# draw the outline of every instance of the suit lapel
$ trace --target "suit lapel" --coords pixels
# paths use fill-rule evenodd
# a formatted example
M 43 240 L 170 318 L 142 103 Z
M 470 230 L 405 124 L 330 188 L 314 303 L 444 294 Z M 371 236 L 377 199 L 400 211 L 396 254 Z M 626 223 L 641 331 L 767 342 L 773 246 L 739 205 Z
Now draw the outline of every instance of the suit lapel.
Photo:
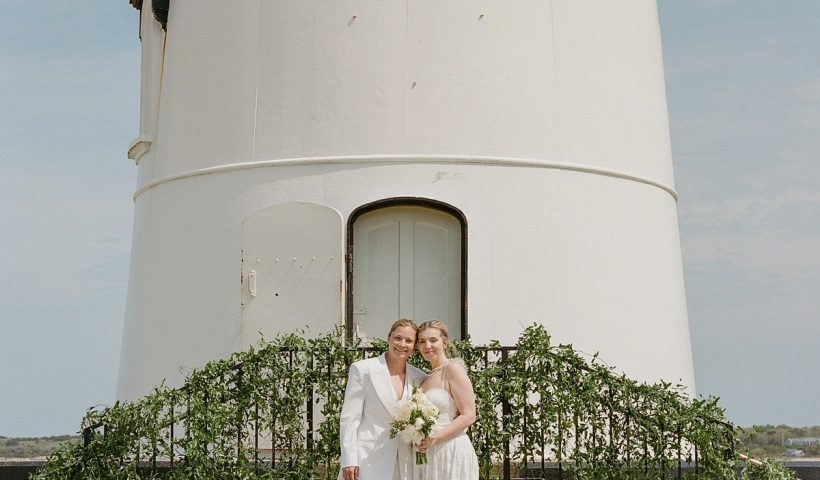
M 374 388 L 379 398 L 390 415 L 394 417 L 396 410 L 396 401 L 392 386 L 390 381 L 390 377 L 386 361 L 386 354 L 382 354 L 378 359 L 373 369 L 371 377 Z
M 413 393 L 412 392 L 414 388 L 416 389 L 420 388 L 421 385 L 426 377 L 426 374 L 422 371 L 408 364 L 407 369 L 407 380 L 410 384 L 409 392 Z

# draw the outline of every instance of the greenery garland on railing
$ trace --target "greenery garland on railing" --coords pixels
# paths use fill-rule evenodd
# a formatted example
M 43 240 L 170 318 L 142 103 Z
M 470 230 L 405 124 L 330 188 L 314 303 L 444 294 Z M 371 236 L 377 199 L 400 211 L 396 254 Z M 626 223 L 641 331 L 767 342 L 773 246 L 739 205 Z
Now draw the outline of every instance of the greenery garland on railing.
M 175 479 L 335 479 L 338 472 L 338 424 L 348 366 L 366 353 L 359 345 L 344 347 L 340 331 L 313 338 L 294 334 L 282 336 L 224 360 L 215 361 L 190 374 L 182 388 L 172 389 L 162 385 L 140 401 L 121 403 L 101 410 L 91 409 L 83 421 L 84 444 L 61 446 L 33 479 L 121 479 L 160 478 Z M 568 345 L 552 345 L 544 327 L 535 324 L 524 331 L 515 347 L 474 346 L 468 341 L 455 342 L 454 353 L 462 358 L 475 387 L 478 419 L 469 432 L 478 455 L 483 479 L 500 478 L 503 458 L 516 458 L 516 468 L 532 477 L 542 461 L 556 462 L 566 476 L 578 479 L 671 478 L 687 464 L 684 477 L 703 479 L 733 478 L 777 480 L 795 478 L 791 472 L 775 462 L 741 462 L 737 450 L 741 445 L 715 398 L 690 399 L 681 387 L 667 383 L 643 384 L 619 375 L 596 358 L 589 361 Z M 376 341 L 370 352 L 385 350 L 385 341 Z M 425 368 L 417 351 L 410 362 Z

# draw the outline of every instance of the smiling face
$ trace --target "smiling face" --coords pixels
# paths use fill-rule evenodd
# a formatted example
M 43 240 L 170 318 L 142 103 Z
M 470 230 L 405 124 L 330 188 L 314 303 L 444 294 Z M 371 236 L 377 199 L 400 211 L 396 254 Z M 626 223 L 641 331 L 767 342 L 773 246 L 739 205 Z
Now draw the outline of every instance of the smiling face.
M 445 351 L 447 347 L 447 342 L 440 329 L 436 328 L 426 328 L 418 332 L 418 347 L 423 357 L 435 367 L 447 358 Z
M 388 338 L 388 353 L 396 358 L 400 358 L 406 361 L 412 353 L 415 346 L 417 333 L 415 329 L 409 326 L 398 326 L 391 331 Z

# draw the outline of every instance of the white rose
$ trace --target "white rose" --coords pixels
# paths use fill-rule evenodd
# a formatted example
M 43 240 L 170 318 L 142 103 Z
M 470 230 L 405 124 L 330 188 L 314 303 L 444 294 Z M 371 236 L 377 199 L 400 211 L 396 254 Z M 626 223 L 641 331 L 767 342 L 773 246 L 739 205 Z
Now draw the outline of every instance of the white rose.
M 415 427 L 418 429 L 424 426 L 424 420 L 421 418 L 416 418 L 415 423 Z
M 399 434 L 402 440 L 408 443 L 416 443 L 415 438 L 418 433 L 413 424 L 408 424 Z
M 412 410 L 409 406 L 405 405 L 401 405 L 397 410 L 397 418 L 401 421 L 408 421 L 410 418 Z

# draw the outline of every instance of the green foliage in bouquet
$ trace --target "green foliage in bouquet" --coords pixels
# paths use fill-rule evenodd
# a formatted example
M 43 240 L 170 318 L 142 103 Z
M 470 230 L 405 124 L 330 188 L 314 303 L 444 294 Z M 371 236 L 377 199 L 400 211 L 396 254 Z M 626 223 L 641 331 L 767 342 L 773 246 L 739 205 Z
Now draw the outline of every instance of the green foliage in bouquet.
M 308 339 L 304 333 L 284 335 L 190 373 L 181 388 L 174 389 L 161 385 L 141 400 L 88 411 L 82 423 L 84 442 L 59 448 L 33 478 L 37 480 L 58 479 L 281 479 L 286 480 L 335 479 L 338 473 L 338 426 L 348 367 L 353 361 L 385 351 L 387 342 L 377 341 L 365 349 L 359 343 L 345 345 L 343 332 L 336 331 Z M 793 479 L 794 475 L 777 462 L 743 463 L 739 454 L 740 441 L 715 398 L 691 399 L 680 386 L 667 383 L 645 384 L 628 379 L 594 357 L 588 359 L 568 345 L 552 345 L 548 332 L 537 324 L 525 329 L 514 347 L 501 347 L 497 342 L 476 347 L 467 340 L 455 342 L 452 353 L 463 359 L 477 395 L 477 420 L 469 432 L 478 455 L 483 479 L 501 478 L 505 456 L 520 477 L 537 475 L 542 461 L 559 465 L 567 479 L 673 478 L 683 464 L 699 465 L 683 471 L 685 478 L 770 480 Z M 417 351 L 409 362 L 423 369 L 428 368 Z

